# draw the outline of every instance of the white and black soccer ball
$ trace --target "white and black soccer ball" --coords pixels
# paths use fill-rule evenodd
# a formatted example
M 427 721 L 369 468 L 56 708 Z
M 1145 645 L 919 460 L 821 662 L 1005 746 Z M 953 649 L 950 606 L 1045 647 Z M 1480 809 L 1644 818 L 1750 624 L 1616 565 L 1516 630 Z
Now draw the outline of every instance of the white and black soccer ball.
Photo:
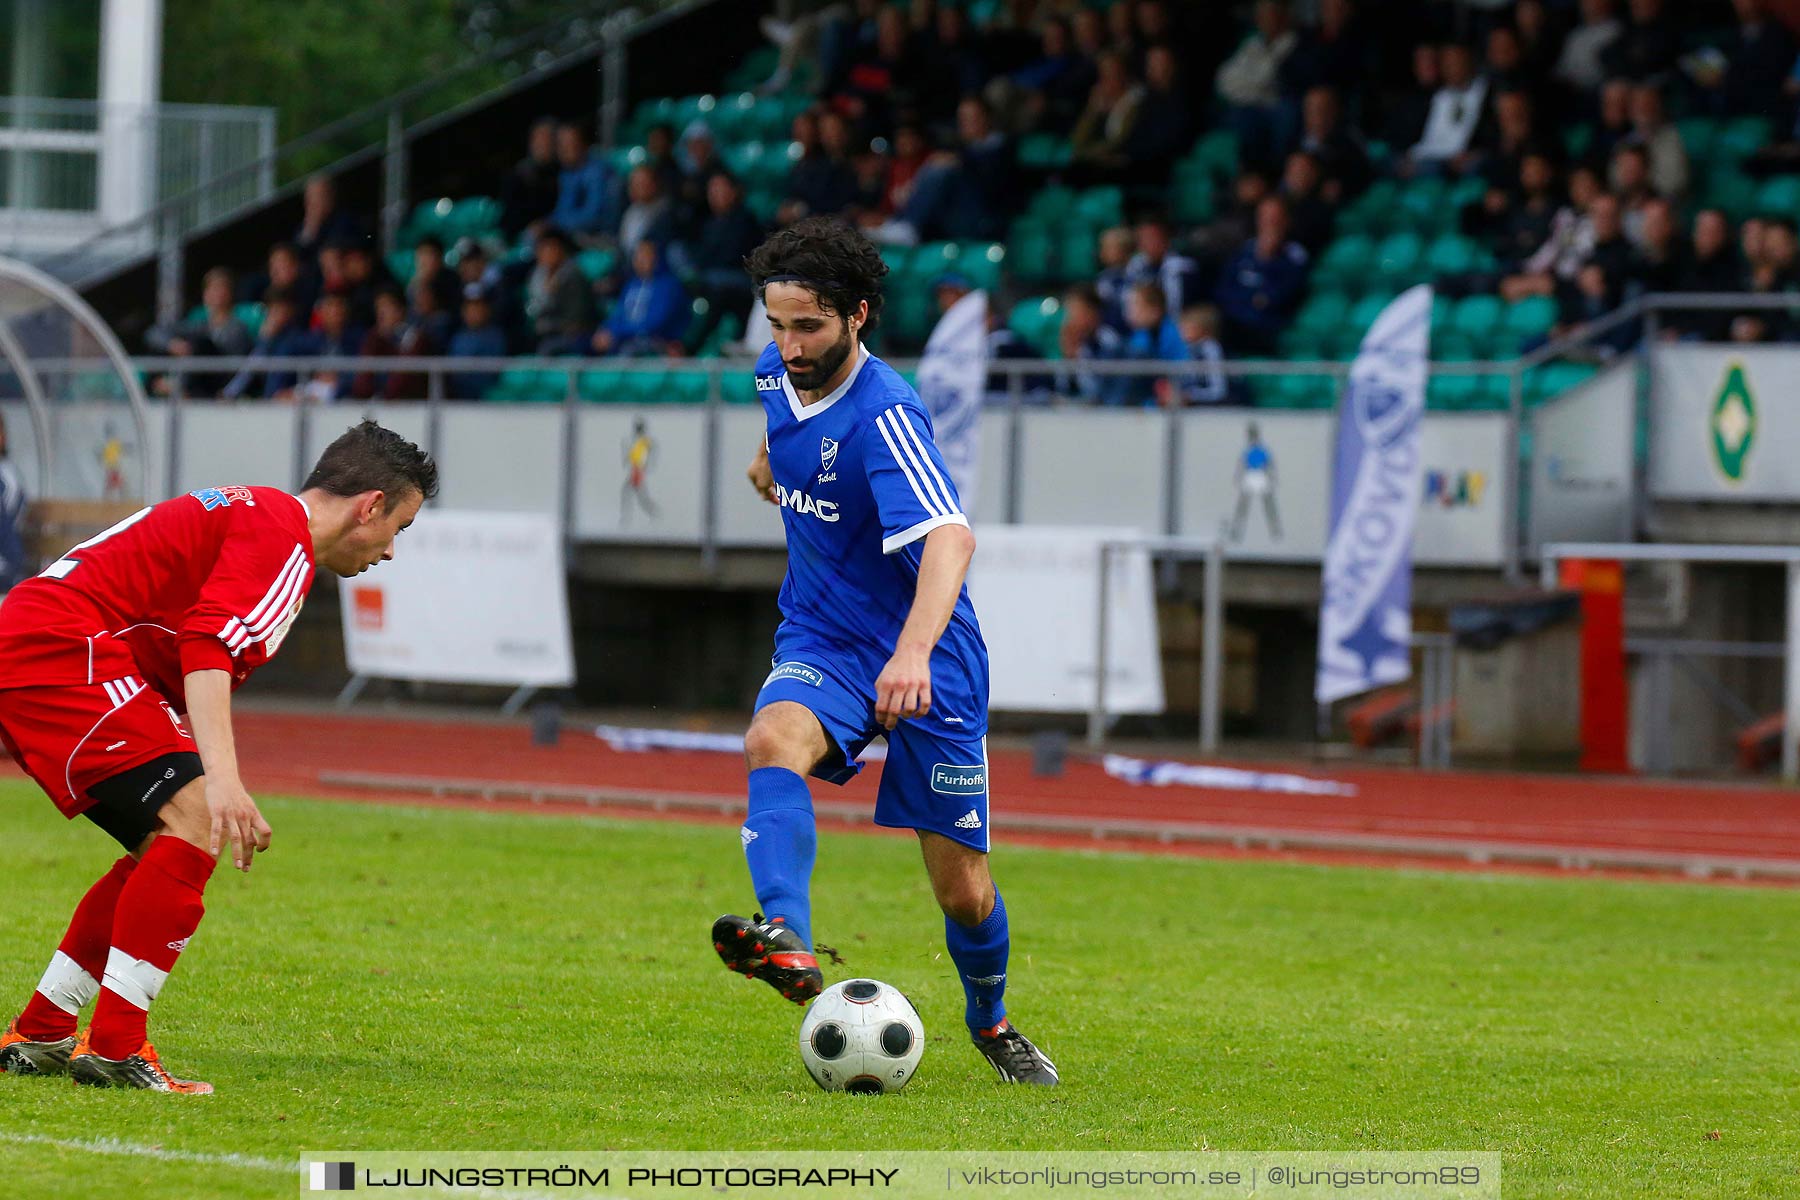
M 924 1025 L 913 1006 L 897 988 L 872 979 L 851 979 L 831 985 L 811 1002 L 799 1032 L 799 1052 L 808 1071 L 823 1090 L 871 1094 L 898 1092 L 915 1074 L 924 1050 Z

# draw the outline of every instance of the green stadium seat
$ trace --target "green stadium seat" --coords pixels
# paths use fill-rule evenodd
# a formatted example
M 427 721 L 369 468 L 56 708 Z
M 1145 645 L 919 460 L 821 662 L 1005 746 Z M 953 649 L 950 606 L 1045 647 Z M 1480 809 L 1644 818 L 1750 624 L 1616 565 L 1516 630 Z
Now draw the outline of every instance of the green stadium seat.
M 1101 186 L 1087 189 L 1079 195 L 1072 212 L 1073 216 L 1092 225 L 1107 226 L 1122 224 L 1125 216 L 1123 189 L 1115 186 Z
M 1432 334 L 1431 359 L 1438 362 L 1463 362 L 1474 361 L 1481 357 L 1476 339 L 1466 333 L 1453 329 L 1448 329 Z
M 1375 242 L 1364 234 L 1350 234 L 1336 238 L 1324 251 L 1312 273 L 1313 287 L 1344 291 L 1359 290 L 1366 285 L 1375 261 Z
M 1203 178 L 1183 177 L 1178 173 L 1171 183 L 1168 193 L 1168 205 L 1170 216 L 1176 221 L 1183 224 L 1200 224 L 1210 221 L 1216 213 L 1216 194 L 1210 181 Z
M 1477 346 L 1484 346 L 1490 343 L 1502 327 L 1505 314 L 1505 304 L 1498 296 L 1485 294 L 1468 297 L 1457 303 L 1452 320 L 1451 328 L 1470 337 Z
M 1239 149 L 1235 134 L 1228 130 L 1220 129 L 1208 133 L 1198 141 L 1183 161 L 1196 163 L 1204 167 L 1208 173 L 1218 180 L 1230 179 L 1239 172 Z
M 1426 250 L 1423 264 L 1430 277 L 1464 274 L 1486 266 L 1492 260 L 1473 239 L 1450 233 L 1439 236 Z
M 1368 331 L 1383 310 L 1393 299 L 1394 293 L 1378 292 L 1364 296 L 1352 306 L 1347 316 L 1348 327 L 1354 331 L 1358 342 Z
M 1745 116 L 1731 119 L 1717 132 L 1714 161 L 1739 163 L 1771 143 L 1774 124 L 1768 118 L 1760 116 Z
M 414 271 L 415 261 L 415 251 L 411 249 L 397 249 L 387 255 L 385 261 L 388 271 L 403 288 L 410 283 Z
M 445 221 L 447 242 L 451 243 L 463 237 L 483 238 L 498 235 L 503 214 L 500 202 L 489 196 L 472 196 L 455 201 Z
M 1702 164 L 1710 160 L 1716 145 L 1720 122 L 1712 118 L 1701 116 L 1683 118 L 1675 123 L 1688 156 L 1696 164 Z
M 253 338 L 258 337 L 265 315 L 264 305 L 259 302 L 247 302 L 234 305 L 233 310 L 234 315 L 245 327 L 249 335 Z
M 1451 328 L 1455 309 L 1455 302 L 1439 293 L 1433 296 L 1430 321 L 1430 333 L 1433 338 L 1437 337 L 1440 333 Z
M 725 371 L 721 380 L 721 386 L 723 401 L 728 404 L 760 404 L 760 399 L 755 387 L 755 377 L 753 369 Z
M 1295 316 L 1294 329 L 1316 334 L 1328 334 L 1343 324 L 1347 317 L 1350 306 L 1349 296 L 1340 290 L 1316 290 Z
M 1735 221 L 1753 213 L 1758 200 L 1759 188 L 1755 180 L 1735 170 L 1721 167 L 1712 170 L 1705 177 L 1703 196 L 1706 206 L 1720 208 Z
M 1008 318 L 1008 326 L 1039 354 L 1044 358 L 1060 357 L 1059 335 L 1062 318 L 1060 302 L 1054 295 L 1024 299 L 1014 306 Z
M 575 264 L 584 277 L 591 283 L 612 274 L 618 265 L 618 256 L 615 250 L 608 248 L 590 248 L 579 252 L 575 258 Z
M 1023 167 L 1040 170 L 1052 170 L 1065 167 L 1072 161 L 1072 147 L 1067 139 L 1051 133 L 1033 133 L 1021 139 L 1018 154 L 1018 162 Z
M 524 368 L 506 369 L 488 394 L 490 399 L 520 402 L 562 402 L 566 394 L 566 376 L 561 372 Z
M 1039 190 L 1033 197 L 1025 216 L 1038 219 L 1049 226 L 1059 223 L 1072 216 L 1077 200 L 1077 193 L 1065 186 L 1055 185 Z
M 1584 122 L 1579 122 L 1566 127 L 1563 132 L 1563 148 L 1571 160 L 1579 161 L 1587 156 L 1588 151 L 1592 144 L 1595 130 L 1591 124 Z
M 1433 374 L 1428 380 L 1426 401 L 1428 409 L 1443 411 L 1464 411 L 1474 407 L 1480 390 L 1480 379 L 1474 376 L 1462 375 L 1441 375 Z
M 1414 281 L 1422 270 L 1423 242 L 1419 235 L 1408 232 L 1396 232 L 1383 239 L 1375 248 L 1374 267 L 1381 281 L 1388 286 L 1397 289 Z
M 1452 215 L 1449 211 L 1447 201 L 1448 190 L 1442 181 L 1434 178 L 1415 179 L 1401 190 L 1398 200 L 1399 223 L 1392 226 L 1395 230 L 1416 233 L 1439 230 L 1447 225 Z
M 1399 186 L 1391 180 L 1377 180 L 1355 201 L 1341 210 L 1337 222 L 1337 230 L 1340 235 L 1360 235 L 1372 238 L 1394 225 L 1400 194 Z
M 1791 218 L 1800 216 L 1800 176 L 1778 176 L 1766 180 L 1758 190 L 1755 207 L 1758 212 L 1773 215 L 1783 215 Z
M 720 157 L 733 175 L 746 180 L 774 159 L 767 144 L 760 140 L 750 139 L 739 141 L 727 141 L 721 148 Z
M 1014 277 L 1026 282 L 1037 282 L 1059 278 L 1055 238 L 1049 227 L 1027 218 L 1022 218 L 1012 226 L 1007 255 L 1007 263 Z
M 1528 371 L 1525 383 L 1525 402 L 1529 405 L 1541 404 L 1577 387 L 1591 379 L 1600 370 L 1595 365 L 1583 363 L 1559 362 L 1544 365 Z
M 1289 361 L 1298 362 L 1323 361 L 1332 359 L 1335 345 L 1335 331 L 1327 329 L 1306 329 L 1291 327 L 1280 336 L 1278 343 L 1282 357 Z
M 1064 226 L 1058 241 L 1059 275 L 1065 279 L 1090 279 L 1098 272 L 1097 244 L 1098 230 L 1089 224 L 1073 223 Z
M 1555 323 L 1557 315 L 1557 304 L 1553 298 L 1545 296 L 1532 296 L 1515 302 L 1507 308 L 1503 328 L 1508 335 L 1521 339 L 1546 335 Z

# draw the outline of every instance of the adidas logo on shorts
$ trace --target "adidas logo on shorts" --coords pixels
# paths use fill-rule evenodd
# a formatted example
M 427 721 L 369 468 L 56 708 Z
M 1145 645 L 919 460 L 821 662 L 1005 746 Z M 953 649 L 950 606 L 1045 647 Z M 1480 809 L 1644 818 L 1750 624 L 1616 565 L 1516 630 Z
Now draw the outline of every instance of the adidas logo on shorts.
M 981 829 L 982 823 L 977 810 L 971 809 L 968 813 L 954 822 L 955 827 L 961 829 Z
M 758 833 L 747 827 L 741 827 L 740 832 L 741 841 L 743 846 L 747 847 L 750 843 L 758 838 Z

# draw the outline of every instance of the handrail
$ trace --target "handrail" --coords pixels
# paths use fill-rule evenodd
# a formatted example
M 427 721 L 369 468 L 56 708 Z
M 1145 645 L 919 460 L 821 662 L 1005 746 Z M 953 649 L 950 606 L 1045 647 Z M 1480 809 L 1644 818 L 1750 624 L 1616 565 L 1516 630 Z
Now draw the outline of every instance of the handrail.
M 181 206 L 196 202 L 207 194 L 240 181 L 250 173 L 274 169 L 299 152 L 317 147 L 353 130 L 392 118 L 413 102 L 474 71 L 502 63 L 535 46 L 552 41 L 581 23 L 635 13 L 628 0 L 591 0 L 587 6 L 509 40 L 427 80 L 420 81 L 358 111 L 335 120 L 285 144 L 264 155 L 164 201 L 130 221 L 106 229 L 48 259 L 42 265 L 51 270 L 79 259 L 109 242 L 136 231 L 156 228 L 156 223 Z M 382 150 L 382 139 L 377 138 L 319 168 L 324 174 L 336 174 Z M 663 0 L 671 9 L 643 15 L 624 36 L 628 38 L 665 22 L 675 10 L 691 6 L 695 0 Z M 603 51 L 605 43 L 599 41 L 559 56 L 552 64 L 532 68 L 530 74 L 538 77 L 548 68 L 560 69 Z M 264 204 L 290 194 L 302 181 L 293 180 L 253 203 Z M 203 232 L 235 219 L 247 206 L 242 206 L 192 232 Z M 402 136 L 409 137 L 432 126 L 433 117 L 405 129 Z M 481 94 L 504 93 L 513 80 Z M 84 287 L 102 275 L 78 281 Z M 143 253 L 130 261 L 140 261 L 151 256 Z M 482 97 L 463 102 L 464 106 Z

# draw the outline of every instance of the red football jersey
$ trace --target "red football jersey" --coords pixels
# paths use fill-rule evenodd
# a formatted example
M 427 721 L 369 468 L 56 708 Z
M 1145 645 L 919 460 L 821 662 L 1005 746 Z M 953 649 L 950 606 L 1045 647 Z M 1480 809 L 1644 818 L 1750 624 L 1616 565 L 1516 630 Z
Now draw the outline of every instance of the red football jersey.
M 231 486 L 205 489 L 148 507 L 74 548 L 36 577 L 14 588 L 0 605 L 0 688 L 96 684 L 138 675 L 180 711 L 186 710 L 183 676 L 198 669 L 222 669 L 232 674 L 234 689 L 277 651 L 299 611 L 315 574 L 307 511 L 297 498 L 276 488 Z

